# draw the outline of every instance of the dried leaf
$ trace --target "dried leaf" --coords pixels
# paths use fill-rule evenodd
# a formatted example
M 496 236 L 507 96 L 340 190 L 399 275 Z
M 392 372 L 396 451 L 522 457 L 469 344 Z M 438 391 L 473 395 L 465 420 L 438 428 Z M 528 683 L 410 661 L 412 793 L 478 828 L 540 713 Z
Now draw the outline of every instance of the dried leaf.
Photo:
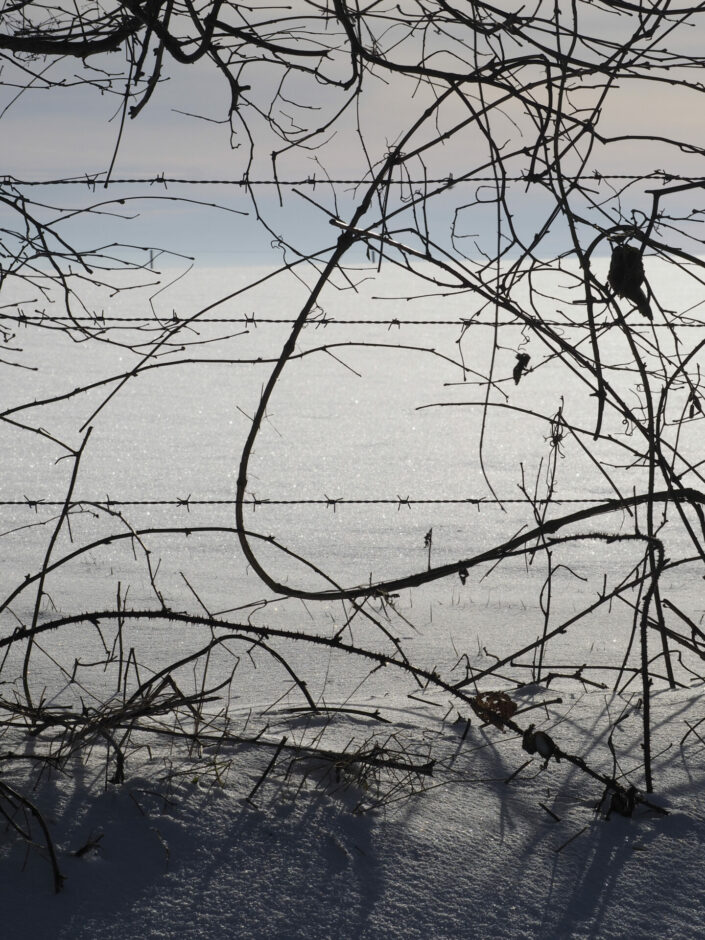
M 513 370 L 513 376 L 515 384 L 518 384 L 521 378 L 526 371 L 529 362 L 532 357 L 526 353 L 517 353 L 516 357 L 517 361 Z

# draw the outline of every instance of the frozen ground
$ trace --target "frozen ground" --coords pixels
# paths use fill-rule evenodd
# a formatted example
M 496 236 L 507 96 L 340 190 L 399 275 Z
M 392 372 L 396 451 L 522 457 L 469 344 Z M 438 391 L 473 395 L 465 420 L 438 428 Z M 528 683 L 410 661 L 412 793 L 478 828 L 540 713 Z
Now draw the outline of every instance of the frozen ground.
M 572 766 L 528 757 L 515 735 L 483 727 L 476 717 L 464 737 L 466 722 L 437 719 L 435 709 L 387 699 L 376 703 L 392 724 L 384 725 L 351 716 L 332 719 L 321 739 L 321 722 L 279 713 L 266 738 L 274 746 L 284 735 L 292 746 L 391 738 L 401 758 L 421 764 L 435 757 L 433 776 L 347 765 L 336 774 L 330 761 L 302 757 L 292 764 L 296 750 L 283 750 L 250 802 L 246 801 L 274 753 L 273 746 L 230 745 L 192 755 L 166 744 L 130 756 L 123 785 L 106 784 L 105 747 L 97 745 L 88 761 L 37 780 L 25 761 L 5 759 L 2 780 L 24 791 L 47 818 L 65 880 L 63 891 L 54 895 L 47 853 L 5 832 L 1 862 L 3 937 L 47 938 L 280 938 L 701 937 L 705 892 L 702 876 L 705 803 L 703 797 L 703 744 L 696 726 L 704 715 L 701 691 L 659 692 L 653 702 L 656 802 L 668 808 L 668 816 L 640 806 L 631 819 L 597 810 L 603 787 Z M 613 699 L 595 691 L 585 694 L 563 693 L 560 714 L 537 707 L 532 716 L 567 752 L 581 755 L 593 768 L 614 772 L 604 718 L 623 718 L 612 738 L 618 774 L 640 785 L 639 699 Z M 538 704 L 530 693 L 522 705 Z

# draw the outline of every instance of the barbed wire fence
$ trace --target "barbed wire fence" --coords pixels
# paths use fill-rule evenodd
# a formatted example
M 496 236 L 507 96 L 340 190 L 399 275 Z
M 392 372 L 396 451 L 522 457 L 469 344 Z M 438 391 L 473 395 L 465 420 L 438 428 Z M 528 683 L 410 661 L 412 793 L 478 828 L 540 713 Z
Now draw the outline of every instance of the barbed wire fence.
M 326 495 L 304 498 L 244 497 L 241 504 L 252 509 L 269 506 L 305 506 L 332 509 L 348 506 L 392 506 L 397 509 L 427 506 L 474 506 L 479 510 L 482 506 L 587 504 L 600 505 L 606 497 L 560 496 L 554 493 L 549 496 L 456 496 L 422 497 L 402 496 L 330 497 Z M 158 185 L 253 187 L 284 187 L 329 185 L 362 186 L 368 181 L 364 179 L 317 179 L 277 180 L 198 179 L 163 176 L 102 179 L 100 175 L 83 173 L 71 178 L 39 179 L 19 179 L 6 175 L 0 178 L 0 184 L 15 187 L 82 186 L 92 191 L 104 183 L 107 188 L 123 185 L 153 186 Z M 448 319 L 340 317 L 324 314 L 311 317 L 304 326 L 308 329 L 366 327 L 452 329 L 463 331 L 479 327 L 494 330 L 525 325 L 521 319 L 482 319 L 477 316 Z M 0 499 L 0 506 L 25 508 L 35 511 L 42 507 L 76 509 L 87 503 L 100 507 L 172 507 L 184 509 L 211 506 L 234 507 L 237 501 L 229 497 L 209 499 L 163 495 L 150 499 L 95 498 L 70 501 L 49 497 L 23 497 L 13 499 Z M 154 312 L 130 315 L 110 315 L 103 312 L 83 315 L 39 314 L 26 313 L 18 304 L 18 313 L 9 304 L 0 314 L 5 322 L 21 325 L 43 324 L 48 321 L 55 324 L 96 324 L 118 326 L 130 330 L 145 324 L 188 322 L 189 316 L 156 317 Z M 297 318 L 263 316 L 253 313 L 240 316 L 197 317 L 199 325 L 240 325 L 252 328 L 295 325 Z M 697 178 L 658 172 L 649 176 L 642 174 L 603 174 L 596 177 L 600 182 L 626 181 L 640 183 L 656 181 L 699 183 Z M 439 179 L 409 180 L 383 180 L 385 186 L 412 186 L 447 185 L 494 182 L 494 177 L 476 177 L 456 181 L 451 176 Z M 544 325 L 549 327 L 586 326 L 582 321 L 543 319 Z M 705 323 L 681 318 L 678 329 L 703 329 Z M 669 323 L 652 323 L 649 328 L 656 330 L 670 330 Z M 527 177 L 508 177 L 506 182 L 527 183 Z
M 99 187 L 137 186 L 146 187 L 177 185 L 191 187 L 225 186 L 236 189 L 275 187 L 364 186 L 370 179 L 308 177 L 297 179 L 188 178 L 155 174 L 150 176 L 105 178 L 105 174 L 91 174 L 84 172 L 71 177 L 40 179 L 16 178 L 7 174 L 0 177 L 0 185 L 14 188 L 81 187 L 93 192 Z M 318 497 L 243 498 L 241 503 L 254 511 L 261 506 L 316 506 L 331 509 L 347 506 L 395 506 L 398 510 L 418 506 L 466 505 L 477 506 L 590 504 L 599 505 L 605 497 L 560 496 L 554 493 L 549 496 L 442 496 L 433 498 L 412 496 Z M 526 326 L 522 318 L 484 319 L 477 316 L 444 319 L 385 317 L 354 318 L 317 314 L 308 318 L 303 327 L 310 330 L 359 327 L 416 328 L 466 331 L 471 328 L 497 329 Z M 3 321 L 19 325 L 66 324 L 108 325 L 129 330 L 158 321 L 158 326 L 189 321 L 189 316 L 156 317 L 154 311 L 145 314 L 119 315 L 94 312 L 83 316 L 25 312 L 20 306 L 14 313 L 11 305 L 0 312 Z M 235 507 L 236 501 L 230 498 L 208 499 L 162 495 L 151 499 L 91 499 L 90 504 L 107 507 L 168 506 L 189 510 L 200 506 Z M 652 173 L 594 173 L 596 183 L 684 183 L 696 187 L 705 181 L 699 177 L 656 171 Z M 240 325 L 250 328 L 292 326 L 298 321 L 295 317 L 273 317 L 253 313 L 240 316 L 198 316 L 199 325 Z M 474 176 L 455 180 L 450 173 L 447 177 L 400 180 L 389 178 L 379 181 L 382 187 L 405 187 L 454 186 L 496 182 L 494 176 Z M 33 508 L 64 506 L 64 499 L 23 497 L 14 499 L 0 499 L 0 506 Z M 545 327 L 587 327 L 586 322 L 542 318 Z M 705 322 L 680 316 L 678 330 L 705 328 Z M 527 184 L 531 176 L 506 176 L 505 182 Z M 651 330 L 670 331 L 673 327 L 667 322 L 650 323 Z M 84 500 L 67 503 L 69 509 L 79 508 Z
M 466 13 L 418 3 L 404 14 L 392 1 L 363 12 L 336 0 L 327 8 L 304 1 L 292 20 L 265 23 L 226 2 L 204 7 L 121 4 L 110 14 L 97 5 L 71 14 L 23 4 L 4 12 L 0 48 L 7 60 L 6 88 L 44 81 L 25 72 L 37 57 L 70 62 L 79 85 L 115 100 L 120 129 L 108 171 L 46 178 L 0 175 L 0 289 L 25 286 L 33 299 L 2 299 L 2 367 L 14 369 L 11 393 L 22 400 L 0 411 L 3 427 L 39 446 L 59 447 L 61 469 L 72 468 L 61 499 L 27 484 L 0 501 L 10 511 L 57 510 L 31 572 L 4 594 L 1 648 L 20 662 L 12 694 L 0 699 L 9 724 L 19 715 L 31 734 L 56 727 L 61 753 L 102 739 L 118 781 L 135 726 L 162 733 L 164 713 L 189 743 L 216 721 L 208 710 L 258 656 L 282 673 L 283 697 L 319 715 L 327 688 L 314 671 L 319 653 L 342 668 L 362 663 L 361 686 L 386 666 L 468 718 L 518 735 L 527 754 L 566 761 L 605 788 L 612 808 L 628 815 L 653 787 L 650 699 L 656 680 L 674 689 L 702 679 L 705 642 L 697 593 L 680 600 L 679 579 L 691 584 L 705 565 L 705 478 L 697 441 L 703 415 L 701 295 L 684 304 L 652 276 L 652 258 L 703 293 L 701 202 L 705 179 L 694 172 L 705 152 L 677 128 L 643 133 L 631 120 L 644 109 L 625 106 L 623 86 L 701 95 L 702 56 L 677 42 L 702 10 L 619 6 L 632 31 L 615 41 L 612 12 L 578 1 L 569 12 L 541 2 L 531 16 L 476 5 Z M 332 352 L 333 344 L 300 350 L 310 330 L 376 328 L 458 331 L 454 358 L 429 347 L 397 346 L 445 360 L 478 384 L 476 462 L 484 493 L 464 485 L 454 494 L 364 493 L 254 496 L 253 462 L 287 365 L 311 352 Z M 167 492 L 154 499 L 83 498 L 83 469 L 108 406 L 176 348 L 199 367 L 189 330 L 199 325 L 289 328 L 272 357 L 242 357 L 231 365 L 268 368 L 245 428 L 232 495 L 211 499 Z M 245 215 L 242 209 L 173 192 L 178 187 L 232 189 L 275 251 L 279 267 L 186 314 L 157 315 L 149 293 L 181 281 L 151 270 L 159 250 L 99 238 L 87 248 L 64 234 L 78 218 L 103 225 L 116 206 L 148 197 Z M 424 539 L 425 565 L 404 573 L 343 583 L 316 560 L 249 526 L 261 507 L 481 507 L 521 506 L 515 534 L 490 533 L 474 555 L 436 562 L 432 526 Z M 621 661 L 602 664 L 617 673 L 613 691 L 640 686 L 644 761 L 637 784 L 593 766 L 518 720 L 512 691 L 526 686 L 527 656 L 532 683 L 545 689 L 557 678 L 546 664 L 555 643 L 618 607 L 629 623 Z M 530 639 L 518 624 L 498 656 L 465 650 L 447 671 L 413 664 L 398 636 L 411 621 L 394 599 L 399 591 L 484 574 L 512 564 L 541 574 Z M 117 159 L 128 116 L 136 118 L 158 92 L 170 69 L 208 60 L 229 91 L 226 124 L 240 173 L 209 178 L 204 174 L 117 175 Z M 268 595 L 260 606 L 210 601 L 209 585 L 194 584 L 181 569 L 180 594 L 168 595 L 151 545 L 157 531 L 138 526 L 122 509 L 158 506 L 189 512 L 200 507 L 225 507 L 228 522 L 211 529 L 236 541 L 243 568 Z M 468 317 L 332 317 L 320 300 L 331 283 L 358 288 L 354 257 L 364 252 L 370 273 L 392 267 L 415 280 L 409 296 L 472 296 L 477 310 Z M 506 387 L 530 397 L 552 365 L 560 367 L 590 405 L 590 429 L 569 418 L 564 398 L 514 409 L 513 442 L 521 452 L 531 417 L 550 423 L 537 471 L 519 458 L 515 494 L 498 494 L 488 467 L 500 449 L 488 416 L 507 403 Z M 18 330 L 50 326 L 82 349 L 87 342 L 129 357 L 128 369 L 56 392 L 57 373 L 24 356 Z M 129 546 L 147 581 L 144 603 L 127 602 L 132 587 L 110 573 L 113 596 L 63 611 L 55 600 L 63 576 L 114 545 Z M 214 308 L 282 275 L 304 292 L 293 312 L 212 316 Z M 161 668 L 139 660 L 128 639 L 134 626 L 173 630 L 189 625 L 195 648 Z M 609 495 L 601 499 L 558 491 L 559 464 L 568 439 Z M 341 610 L 341 616 L 309 631 L 266 621 L 274 597 Z M 566 570 L 591 585 L 570 552 L 600 555 L 602 583 L 570 613 L 561 608 L 559 583 Z M 283 206 L 294 194 L 316 215 L 318 248 L 305 247 L 299 220 L 275 221 L 266 199 Z M 47 639 L 95 629 L 96 658 L 65 665 Z M 146 315 L 105 313 L 90 295 L 136 297 L 138 286 L 147 290 Z M 51 417 L 95 387 L 104 396 L 64 434 Z M 91 196 L 90 204 L 63 208 L 27 195 L 50 187 Z M 109 673 L 117 694 L 95 702 L 83 666 Z M 380 75 L 392 101 L 383 135 L 366 129 L 365 119 L 380 113 Z M 116 526 L 109 535 L 80 531 L 88 506 Z M 335 142 L 339 131 L 360 173 L 337 173 Z M 606 100 L 622 100 L 625 128 L 605 127 Z M 352 756 L 366 766 L 400 758 L 374 746 Z M 181 518 L 167 531 L 187 544 L 196 528 Z M 67 701 L 51 698 L 43 669 L 53 669 Z M 314 152 L 321 174 L 300 173 L 299 155 Z M 592 661 L 561 672 L 564 681 L 582 683 Z M 185 666 L 199 673 L 193 694 L 181 688 Z M 232 663 L 236 647 L 247 652 L 214 678 L 214 659 Z M 232 739 L 226 705 L 218 728 Z M 531 216 L 523 204 L 535 196 L 542 208 Z M 293 102 L 286 83 L 292 75 L 299 81 Z M 247 609 L 240 623 L 222 612 Z M 281 82 L 258 81 L 260 67 Z M 581 504 L 570 512 L 552 512 L 563 503 Z M 411 776 L 429 767 L 406 762 Z

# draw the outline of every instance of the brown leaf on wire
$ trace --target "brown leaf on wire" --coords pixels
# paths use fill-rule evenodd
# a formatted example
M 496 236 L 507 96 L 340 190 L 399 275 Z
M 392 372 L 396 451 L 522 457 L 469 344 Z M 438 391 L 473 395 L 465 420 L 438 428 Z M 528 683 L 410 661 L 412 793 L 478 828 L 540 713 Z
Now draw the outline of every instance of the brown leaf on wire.
M 470 699 L 471 706 L 479 718 L 485 722 L 503 730 L 505 724 L 517 713 L 518 706 L 505 692 L 499 691 L 480 692 Z

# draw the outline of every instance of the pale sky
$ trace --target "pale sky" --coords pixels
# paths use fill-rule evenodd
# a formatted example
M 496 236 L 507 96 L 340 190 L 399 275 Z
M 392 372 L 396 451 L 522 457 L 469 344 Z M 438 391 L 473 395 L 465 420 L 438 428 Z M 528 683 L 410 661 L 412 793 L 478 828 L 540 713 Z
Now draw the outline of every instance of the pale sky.
M 246 166 L 245 138 L 234 138 L 241 146 L 233 150 L 228 126 L 222 123 L 228 99 L 224 80 L 208 62 L 186 67 L 168 66 L 168 77 L 136 120 L 127 120 L 112 177 L 185 176 L 189 178 L 240 178 Z M 100 94 L 94 88 L 76 87 L 28 90 L 12 103 L 17 88 L 1 88 L 2 132 L 0 139 L 0 172 L 14 177 L 44 179 L 104 172 L 110 164 L 118 133 L 120 97 Z M 113 237 L 141 244 L 164 242 L 177 251 L 204 251 L 221 264 L 232 249 L 241 257 L 253 252 L 268 252 L 270 237 L 255 225 L 229 213 L 153 201 L 141 204 L 139 227 L 103 219 L 98 228 Z M 613 90 L 603 110 L 600 131 L 608 136 L 629 133 L 679 137 L 705 147 L 701 96 L 680 86 L 675 87 L 631 82 Z M 413 81 L 370 78 L 359 108 L 369 156 L 376 163 L 431 99 Z M 344 179 L 362 177 L 368 167 L 354 130 L 355 112 L 351 108 L 334 135 L 328 135 L 321 150 L 286 156 L 279 165 L 281 179 L 324 174 L 314 160 L 318 155 L 332 176 Z M 702 173 L 701 159 L 654 142 L 639 141 L 595 148 L 589 164 L 602 172 L 639 173 L 662 169 L 675 173 Z M 282 213 L 272 190 L 259 190 L 262 209 L 287 236 L 309 233 L 306 247 L 323 246 L 335 236 L 325 215 L 298 197 L 291 197 Z M 469 129 L 424 154 L 430 176 L 460 175 L 487 160 L 487 146 L 481 134 Z M 242 191 L 210 187 L 171 188 L 169 193 L 207 202 L 221 201 L 230 208 L 252 212 Z M 343 96 L 327 94 L 316 81 L 298 82 L 286 86 L 287 97 L 324 110 L 339 105 Z M 516 107 L 494 121 L 493 130 L 498 145 L 522 146 L 518 133 L 523 121 L 528 143 L 532 132 Z M 539 193 L 522 195 L 523 188 L 516 191 L 515 221 L 528 229 L 540 223 L 544 214 Z M 73 206 L 86 196 L 86 190 L 31 190 L 30 196 Z M 271 177 L 270 151 L 278 144 L 271 137 L 261 141 L 251 177 Z M 469 237 L 493 222 L 482 206 L 475 206 L 460 228 Z M 683 29 L 670 41 L 685 48 L 703 46 L 705 27 Z M 261 69 L 252 72 L 261 83 L 250 93 L 263 103 L 272 92 L 274 78 Z M 634 191 L 623 199 L 622 210 L 648 212 L 651 199 Z M 49 76 L 69 78 L 80 70 L 80 62 L 59 62 L 45 73 Z M 468 114 L 457 99 L 443 112 L 441 130 Z M 457 187 L 452 194 L 456 204 L 473 201 L 475 186 Z M 279 118 L 297 120 L 307 112 L 282 103 Z M 142 188 L 133 191 L 110 189 L 110 196 L 142 194 L 153 196 L 164 190 Z M 332 213 L 336 208 L 332 196 L 319 187 L 315 193 Z M 626 28 L 627 18 L 609 17 L 606 29 Z M 447 205 L 438 209 L 438 220 L 447 228 Z M 339 187 L 339 210 L 344 215 L 346 191 Z M 119 53 L 102 59 L 115 70 Z M 197 113 L 212 120 L 199 120 L 177 112 Z M 6 65 L 2 78 L 6 82 L 13 80 Z M 134 202 L 119 211 L 135 212 Z M 403 49 L 394 54 L 401 60 L 408 54 Z M 434 128 L 416 138 L 421 143 Z M 411 172 L 422 171 L 418 162 Z

